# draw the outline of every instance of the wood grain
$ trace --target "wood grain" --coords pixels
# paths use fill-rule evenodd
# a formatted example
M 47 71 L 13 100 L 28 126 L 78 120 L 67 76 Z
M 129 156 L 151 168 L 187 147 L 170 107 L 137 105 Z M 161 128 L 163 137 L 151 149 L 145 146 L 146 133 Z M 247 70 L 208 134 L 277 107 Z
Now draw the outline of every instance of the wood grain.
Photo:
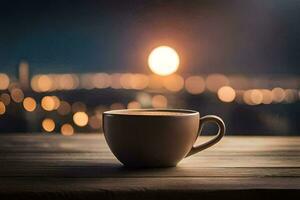
M 46 134 L 35 134 L 9 135 L 0 135 L 0 197 L 15 199 L 47 198 L 52 199 L 98 199 L 102 197 L 113 199 L 123 198 L 138 199 L 142 198 L 149 199 L 182 198 L 199 199 L 199 195 L 204 199 L 213 199 L 221 197 L 227 197 L 233 199 L 257 199 L 267 197 L 289 197 L 290 193 L 300 197 L 300 137 L 258 137 L 254 136 L 240 137 L 226 137 L 216 146 L 185 159 L 175 168 L 159 169 L 144 169 L 134 170 L 123 167 L 114 157 L 106 145 L 103 135 L 99 134 L 80 134 L 70 137 Z M 208 137 L 201 137 L 200 143 L 208 139 Z

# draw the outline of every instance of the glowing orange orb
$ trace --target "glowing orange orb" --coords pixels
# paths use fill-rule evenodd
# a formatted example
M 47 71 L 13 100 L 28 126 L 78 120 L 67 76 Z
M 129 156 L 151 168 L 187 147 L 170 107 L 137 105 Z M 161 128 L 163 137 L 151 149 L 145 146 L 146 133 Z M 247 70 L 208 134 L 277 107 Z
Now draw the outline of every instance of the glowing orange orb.
M 171 74 L 177 71 L 180 61 L 179 57 L 176 51 L 170 47 L 166 46 L 162 46 L 155 48 L 150 54 L 148 58 L 148 63 L 149 67 L 153 73 L 163 76 L 166 76 Z

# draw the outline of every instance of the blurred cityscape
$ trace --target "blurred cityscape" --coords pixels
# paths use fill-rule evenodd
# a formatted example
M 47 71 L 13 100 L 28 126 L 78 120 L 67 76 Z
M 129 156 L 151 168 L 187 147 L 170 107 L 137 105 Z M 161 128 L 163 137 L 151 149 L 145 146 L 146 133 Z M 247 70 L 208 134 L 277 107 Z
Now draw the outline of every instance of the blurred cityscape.
M 95 72 L 91 73 L 35 74 L 30 74 L 30 63 L 24 60 L 16 66 L 17 74 L 12 76 L 0 71 L 0 133 L 9 132 L 13 133 L 22 132 L 34 132 L 59 133 L 68 136 L 78 133 L 102 132 L 102 113 L 107 110 L 115 109 L 152 108 L 182 108 L 198 110 L 202 116 L 208 114 L 216 114 L 223 118 L 227 125 L 229 134 L 296 135 L 300 130 L 298 115 L 300 106 L 300 77 L 291 75 L 245 76 L 241 74 L 222 74 L 218 73 L 210 74 L 174 74 L 167 76 L 160 76 L 152 74 L 130 73 L 115 73 Z M 213 129 L 215 127 L 207 127 Z

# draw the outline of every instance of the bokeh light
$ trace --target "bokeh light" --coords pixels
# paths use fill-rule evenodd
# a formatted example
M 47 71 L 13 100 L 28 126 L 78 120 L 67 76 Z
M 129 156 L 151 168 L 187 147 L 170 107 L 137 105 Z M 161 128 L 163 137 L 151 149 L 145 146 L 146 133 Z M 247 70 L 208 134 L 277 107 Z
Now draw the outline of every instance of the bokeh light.
M 110 76 L 108 74 L 104 73 L 98 73 L 94 74 L 94 75 L 92 79 L 92 81 L 94 85 L 94 87 L 100 89 L 107 88 L 109 87 L 111 83 Z
M 141 104 L 137 101 L 132 101 L 128 103 L 127 108 L 128 109 L 137 109 L 141 108 Z
M 13 88 L 11 91 L 11 97 L 14 102 L 18 103 L 22 102 L 24 98 L 24 94 L 22 90 L 18 88 Z
M 31 86 L 32 90 L 36 92 L 40 92 L 38 85 L 38 83 L 39 75 L 36 75 L 32 77 L 31 82 Z
M 148 64 L 152 72 L 159 75 L 164 76 L 169 75 L 177 71 L 179 64 L 179 57 L 176 51 L 173 49 L 167 46 L 161 46 L 156 48 L 150 53 L 150 54 L 148 58 Z
M 1 100 L 0 103 L 0 115 L 3 115 L 6 111 L 6 109 L 5 105 Z
M 25 110 L 29 112 L 33 112 L 36 108 L 36 103 L 35 99 L 34 99 L 31 97 L 26 97 L 23 102 L 23 106 Z
M 234 89 L 232 87 L 228 86 L 224 86 L 220 88 L 217 93 L 220 100 L 224 102 L 230 102 L 234 101 L 235 97 L 236 97 L 236 93 Z
M 8 88 L 9 92 L 12 92 L 13 89 L 20 89 L 20 86 L 18 82 L 11 82 Z
M 152 105 L 151 102 L 152 101 L 151 96 L 147 93 L 143 92 L 139 92 L 136 97 L 137 101 L 140 103 L 142 107 L 148 107 Z
M 181 90 L 184 86 L 184 80 L 181 76 L 177 74 L 174 74 L 166 77 L 164 77 L 163 81 L 164 87 L 168 90 L 172 92 L 177 92 Z
M 77 76 L 73 74 L 61 74 L 63 75 L 59 75 L 58 80 L 58 84 L 57 88 L 61 89 L 62 90 L 71 90 L 77 88 L 79 85 L 79 80 Z
M 273 100 L 272 97 L 272 92 L 270 90 L 266 89 L 263 89 L 261 90 L 263 98 L 262 103 L 265 104 L 271 104 Z
M 110 76 L 111 82 L 111 88 L 116 89 L 121 89 L 122 87 L 120 80 L 121 78 L 121 74 L 119 73 L 115 73 Z
M 161 89 L 163 86 L 162 81 L 163 83 L 162 79 L 163 78 L 155 74 L 153 74 L 149 76 L 149 83 L 148 87 L 151 89 Z
M 297 99 L 297 90 L 293 89 L 286 89 L 285 92 L 285 96 L 284 101 L 287 103 L 292 103 L 296 101 Z
M 87 125 L 88 123 L 88 119 L 89 121 L 88 115 L 84 112 L 76 112 L 73 116 L 73 120 L 76 125 L 80 127 L 83 127 Z
M 60 105 L 60 99 L 56 96 L 51 96 L 52 100 L 53 98 L 54 104 L 54 110 L 57 110 Z
M 251 96 L 250 98 L 251 92 L 251 90 L 246 90 L 248 91 L 243 92 L 243 99 L 244 103 L 248 104 L 249 105 L 253 105 L 253 103 L 251 101 Z
M 191 94 L 199 94 L 203 92 L 204 92 L 205 88 L 205 80 L 200 76 L 192 76 L 188 77 L 185 81 L 185 89 Z
M 53 111 L 56 107 L 56 103 L 54 99 L 55 98 L 53 98 L 50 96 L 46 96 L 42 98 L 41 103 L 42 108 L 47 111 Z
M 263 110 L 268 105 L 274 103 L 291 104 L 299 102 L 300 96 L 299 85 L 300 79 L 291 77 L 279 79 L 275 77 L 268 78 L 260 77 L 255 77 L 251 78 L 241 75 L 232 75 L 228 76 L 221 74 L 212 74 L 205 76 L 192 74 L 185 79 L 180 75 L 175 73 L 166 76 L 162 76 L 157 74 L 125 73 L 116 73 L 112 74 L 102 73 L 68 74 L 39 74 L 32 77 L 31 84 L 33 91 L 29 90 L 14 78 L 10 79 L 6 74 L 0 73 L 0 81 L 5 81 L 0 83 L 0 90 L 6 89 L 0 95 L 0 114 L 2 119 L 13 117 L 20 112 L 15 112 L 15 108 L 20 108 L 20 106 L 12 102 L 22 103 L 24 110 L 20 111 L 35 112 L 40 116 L 49 115 L 52 119 L 48 118 L 42 121 L 42 129 L 47 132 L 52 132 L 58 128 L 62 135 L 73 135 L 76 128 L 88 126 L 81 131 L 93 131 L 101 129 L 102 125 L 102 112 L 109 110 L 123 109 L 156 108 L 162 108 L 188 106 L 195 103 L 197 97 L 202 101 L 206 101 L 210 98 L 216 98 L 222 102 L 235 102 L 235 106 L 245 106 L 244 103 L 251 106 L 262 105 Z M 34 123 L 40 123 L 40 117 L 35 117 L 25 112 L 24 118 L 30 123 L 28 130 L 36 131 Z M 96 96 L 85 98 L 88 93 Z M 79 90 L 70 92 L 55 90 Z M 62 123 L 56 124 L 54 120 L 61 120 Z M 86 91 L 81 89 L 93 89 L 93 91 Z M 35 92 L 46 92 L 43 94 L 36 94 Z M 44 111 L 58 111 L 49 113 Z M 114 93 L 111 97 L 105 96 Z M 102 91 L 98 91 L 105 88 L 109 88 Z M 25 98 L 25 94 L 31 96 Z M 120 91 L 110 89 L 120 89 Z M 201 93 L 206 93 L 201 97 Z M 193 97 L 190 95 L 200 95 Z M 77 100 L 82 98 L 82 102 Z M 8 111 L 10 115 L 5 115 Z M 49 96 L 54 94 L 58 96 Z M 60 99 L 62 97 L 68 100 Z M 280 105 L 271 105 L 275 107 Z M 184 88 L 185 92 L 181 92 Z
M 133 78 L 133 74 L 129 73 L 124 73 L 126 74 L 122 74 L 120 78 L 120 83 L 122 87 L 122 88 L 127 89 L 132 89 L 131 79 Z
M 70 136 L 74 134 L 74 129 L 71 124 L 65 123 L 67 124 L 63 124 L 61 127 L 61 134 L 65 136 Z
M 4 90 L 8 89 L 10 83 L 10 79 L 9 79 L 8 75 L 4 74 L 5 73 L 0 73 L 0 90 Z
M 37 87 L 39 91 L 44 92 L 50 91 L 53 86 L 53 82 L 51 78 L 49 77 L 51 76 L 46 75 L 42 75 L 38 77 L 37 82 Z
M 166 97 L 162 95 L 156 95 L 152 97 L 152 107 L 155 108 L 166 108 L 168 105 L 168 101 Z
M 47 118 L 42 121 L 42 125 L 43 129 L 47 132 L 52 132 L 55 128 L 55 123 L 52 119 L 48 118 Z
M 5 104 L 3 105 L 7 105 L 6 106 L 10 104 L 11 100 L 10 95 L 6 93 L 4 93 L 0 95 L 0 101 L 1 101 Z
M 273 88 L 271 92 L 272 92 L 272 98 L 274 102 L 279 103 L 283 101 L 285 97 L 285 93 L 284 89 L 277 87 L 275 88 Z
M 254 90 L 251 90 L 250 96 L 251 102 L 255 105 L 261 104 L 263 101 L 263 95 L 261 91 L 257 89 L 252 89 Z
M 149 80 L 148 76 L 141 74 L 136 74 L 132 75 L 132 76 L 130 80 L 130 84 L 132 89 L 140 90 L 144 89 L 148 86 L 149 82 Z

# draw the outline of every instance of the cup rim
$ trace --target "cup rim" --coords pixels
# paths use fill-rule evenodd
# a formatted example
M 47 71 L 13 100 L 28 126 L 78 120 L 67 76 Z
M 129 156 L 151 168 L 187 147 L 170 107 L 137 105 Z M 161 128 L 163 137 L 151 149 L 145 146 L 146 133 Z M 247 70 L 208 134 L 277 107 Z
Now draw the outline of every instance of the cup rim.
M 200 115 L 198 111 L 191 110 L 187 109 L 153 109 L 149 108 L 151 109 L 124 109 L 112 110 L 103 112 L 104 115 L 108 115 L 125 116 L 132 116 L 149 117 L 183 117 L 187 116 Z M 179 112 L 183 114 L 181 115 L 141 115 L 133 113 L 129 113 L 128 111 L 143 112 L 143 111 L 162 112 Z

